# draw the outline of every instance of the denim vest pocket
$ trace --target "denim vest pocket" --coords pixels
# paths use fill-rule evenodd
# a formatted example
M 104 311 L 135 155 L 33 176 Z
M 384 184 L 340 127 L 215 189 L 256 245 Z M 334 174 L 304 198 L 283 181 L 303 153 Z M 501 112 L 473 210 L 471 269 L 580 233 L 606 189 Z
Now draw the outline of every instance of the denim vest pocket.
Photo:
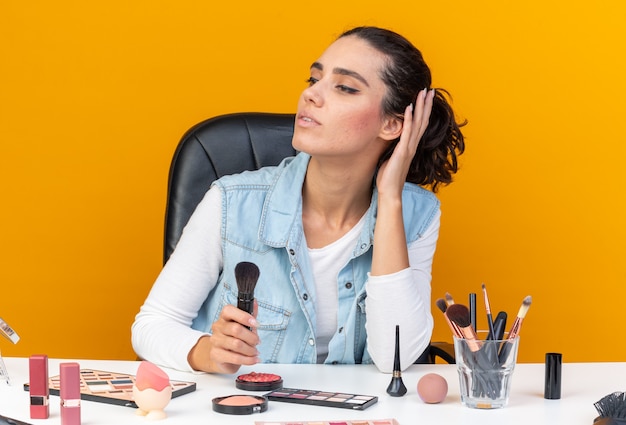
M 260 352 L 260 357 L 264 363 L 276 363 L 284 340 L 286 331 L 292 312 L 281 307 L 260 299 L 256 299 L 258 307 L 257 316 L 257 321 L 259 324 L 257 331 L 261 342 L 257 348 Z M 237 305 L 237 286 L 224 282 L 224 289 L 222 292 L 222 299 L 218 311 L 220 312 L 225 305 Z

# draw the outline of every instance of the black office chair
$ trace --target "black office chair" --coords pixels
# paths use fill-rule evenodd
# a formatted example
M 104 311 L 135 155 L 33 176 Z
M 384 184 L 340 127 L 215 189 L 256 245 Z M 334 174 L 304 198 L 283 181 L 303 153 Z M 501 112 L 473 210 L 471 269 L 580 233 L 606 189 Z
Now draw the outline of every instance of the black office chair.
M 168 186 L 165 225 L 163 263 L 167 261 L 179 240 L 183 229 L 198 204 L 214 180 L 222 176 L 279 164 L 281 160 L 296 153 L 291 144 L 293 132 L 294 114 L 250 113 L 237 113 L 210 118 L 194 126 L 184 134 L 175 151 L 170 168 Z M 450 364 L 455 362 L 451 343 L 431 343 L 430 347 L 420 357 L 415 363 L 435 363 L 437 356 Z

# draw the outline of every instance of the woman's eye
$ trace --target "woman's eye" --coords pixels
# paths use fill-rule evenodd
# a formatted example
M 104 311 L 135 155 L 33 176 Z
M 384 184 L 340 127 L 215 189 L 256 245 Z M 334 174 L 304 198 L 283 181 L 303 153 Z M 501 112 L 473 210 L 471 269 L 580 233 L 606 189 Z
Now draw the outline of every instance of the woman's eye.
M 304 82 L 308 83 L 309 86 L 311 86 L 317 82 L 318 81 L 317 79 L 313 77 L 310 77 Z
M 342 85 L 338 85 L 337 88 L 342 91 L 349 94 L 353 94 L 359 92 L 359 90 L 353 88 L 348 86 Z

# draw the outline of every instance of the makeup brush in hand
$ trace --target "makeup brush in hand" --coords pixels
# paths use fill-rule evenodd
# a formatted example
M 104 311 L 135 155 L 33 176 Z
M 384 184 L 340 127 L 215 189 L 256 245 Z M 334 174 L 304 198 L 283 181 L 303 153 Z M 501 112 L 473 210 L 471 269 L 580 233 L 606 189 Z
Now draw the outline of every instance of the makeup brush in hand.
M 235 268 L 235 277 L 238 288 L 238 300 L 237 307 L 242 310 L 252 314 L 254 307 L 254 290 L 260 274 L 258 267 L 254 264 L 249 262 L 239 262 Z

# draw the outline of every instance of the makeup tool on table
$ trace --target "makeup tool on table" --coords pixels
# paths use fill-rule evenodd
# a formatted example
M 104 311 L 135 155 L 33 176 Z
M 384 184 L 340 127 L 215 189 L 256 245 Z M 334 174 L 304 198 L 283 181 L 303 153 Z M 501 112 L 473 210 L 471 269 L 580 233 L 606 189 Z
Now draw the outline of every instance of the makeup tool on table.
M 172 387 L 168 376 L 162 369 L 150 362 L 146 361 L 142 361 L 137 370 L 135 382 L 133 386 L 133 399 L 138 408 L 136 413 L 149 419 L 154 420 L 163 419 L 167 417 L 164 409 L 169 403 L 172 397 Z
M 271 401 L 292 403 L 321 406 L 343 408 L 355 410 L 363 410 L 379 401 L 377 396 L 346 393 L 292 388 L 281 388 L 273 391 L 264 395 Z
M 400 326 L 396 325 L 395 332 L 395 348 L 394 367 L 391 381 L 386 390 L 388 394 L 394 397 L 399 397 L 406 395 L 407 389 L 403 382 L 401 373 L 400 354 L 400 334 L 399 327 Z
M 546 399 L 553 400 L 560 399 L 561 395 L 561 382 L 562 360 L 562 353 L 546 353 L 545 358 L 544 388 L 544 398 Z
M 429 404 L 434 404 L 442 402 L 446 397 L 448 390 L 448 385 L 446 380 L 441 375 L 434 373 L 428 373 L 420 378 L 417 385 L 417 392 L 422 401 Z
M 308 420 L 302 421 L 292 421 L 282 422 L 273 421 L 269 422 L 261 421 L 256 421 L 254 425 L 399 425 L 398 421 L 392 418 L 390 419 L 362 419 L 340 420 L 332 420 L 328 421 L 326 420 L 316 420 L 312 421 Z
M 47 419 L 49 416 L 49 401 L 48 372 L 48 359 L 47 355 L 32 355 L 29 359 L 29 380 L 30 384 L 29 388 L 30 398 L 30 417 L 33 419 Z
M 0 351 L 0 379 L 4 380 L 7 385 L 11 385 L 10 377 L 7 370 Z
M 447 314 L 446 313 L 448 306 L 444 299 L 440 298 L 436 300 L 436 304 L 439 309 L 444 313 L 444 317 L 454 336 L 458 338 L 462 338 L 462 335 L 460 330 L 456 324 L 456 323 L 451 322 Z
M 16 345 L 20 338 L 16 332 L 0 317 L 0 334 L 10 341 Z M 11 385 L 10 377 L 7 370 L 0 351 L 0 379 L 4 380 L 7 385 Z
M 136 380 L 135 375 L 123 373 L 90 369 L 80 369 L 80 399 L 85 400 L 136 408 L 138 407 L 133 398 L 133 386 Z M 196 383 L 188 381 L 169 380 L 172 387 L 172 399 L 192 392 L 196 390 Z M 60 376 L 52 376 L 48 381 L 49 393 L 53 395 L 60 395 Z M 24 390 L 29 392 L 29 384 L 24 384 Z
M 482 291 L 483 293 L 485 306 L 488 325 L 489 334 L 488 337 L 490 339 L 495 339 L 495 333 L 493 320 L 490 307 L 489 300 L 485 284 L 483 282 L 482 287 Z
M 254 290 L 260 274 L 258 267 L 254 264 L 249 262 L 240 262 L 235 267 L 235 277 L 238 288 L 238 300 L 237 307 L 242 310 L 247 312 L 253 315 L 254 303 Z
M 507 313 L 503 311 L 500 311 L 495 318 L 494 323 L 495 340 L 501 340 L 504 336 L 506 324 L 508 317 Z
M 17 343 L 20 339 L 19 335 L 1 318 L 0 319 L 0 334 L 6 338 L 14 344 L 18 344 Z
M 61 425 L 81 425 L 80 384 L 80 367 L 78 363 L 74 362 L 60 363 L 60 405 Z
M 466 340 L 469 348 L 474 352 L 478 351 L 481 347 L 481 340 L 480 342 L 474 329 L 471 325 L 469 309 L 465 306 L 461 304 L 453 304 L 448 307 L 445 313 L 446 317 L 456 326 L 461 337 Z
M 279 375 L 268 373 L 260 373 L 252 372 L 247 374 L 239 375 L 236 380 L 236 388 L 249 391 L 268 391 L 280 388 L 283 386 L 283 380 Z
M 262 396 L 240 395 L 231 395 L 212 399 L 212 404 L 214 412 L 235 415 L 244 415 L 263 412 L 267 410 L 268 406 L 268 399 Z
M 594 403 L 594 405 L 599 415 L 599 416 L 594 419 L 593 425 L 626 425 L 626 392 L 615 392 L 605 396 L 601 399 Z
M 476 300 L 476 293 L 470 293 L 468 298 L 468 306 L 470 314 L 470 322 L 473 329 L 478 329 L 477 326 L 477 321 Z
M 507 384 L 503 384 L 501 372 L 506 368 L 512 371 L 516 354 L 511 353 L 515 345 L 516 350 L 520 328 L 532 300 L 530 296 L 525 297 L 509 335 L 505 337 L 505 329 L 507 318 L 507 313 L 502 311 L 493 319 L 485 284 L 482 284 L 488 327 L 487 335 L 484 340 L 480 339 L 471 323 L 471 312 L 467 307 L 450 301 L 453 297 L 446 292 L 446 302 L 437 299 L 437 306 L 443 313 L 455 338 L 455 344 L 456 356 L 462 385 L 471 385 L 468 389 L 470 398 L 479 399 L 491 399 L 496 401 L 495 405 L 488 402 L 470 407 L 502 407 L 506 402 L 499 404 L 501 399 L 507 390 Z
M 508 335 L 508 339 L 511 340 L 515 339 L 519 334 L 524 319 L 527 313 L 532 301 L 532 297 L 530 295 L 525 297 L 520 308 Z M 504 343 L 500 349 L 499 356 L 500 362 L 503 362 L 507 357 L 511 349 L 511 343 Z

